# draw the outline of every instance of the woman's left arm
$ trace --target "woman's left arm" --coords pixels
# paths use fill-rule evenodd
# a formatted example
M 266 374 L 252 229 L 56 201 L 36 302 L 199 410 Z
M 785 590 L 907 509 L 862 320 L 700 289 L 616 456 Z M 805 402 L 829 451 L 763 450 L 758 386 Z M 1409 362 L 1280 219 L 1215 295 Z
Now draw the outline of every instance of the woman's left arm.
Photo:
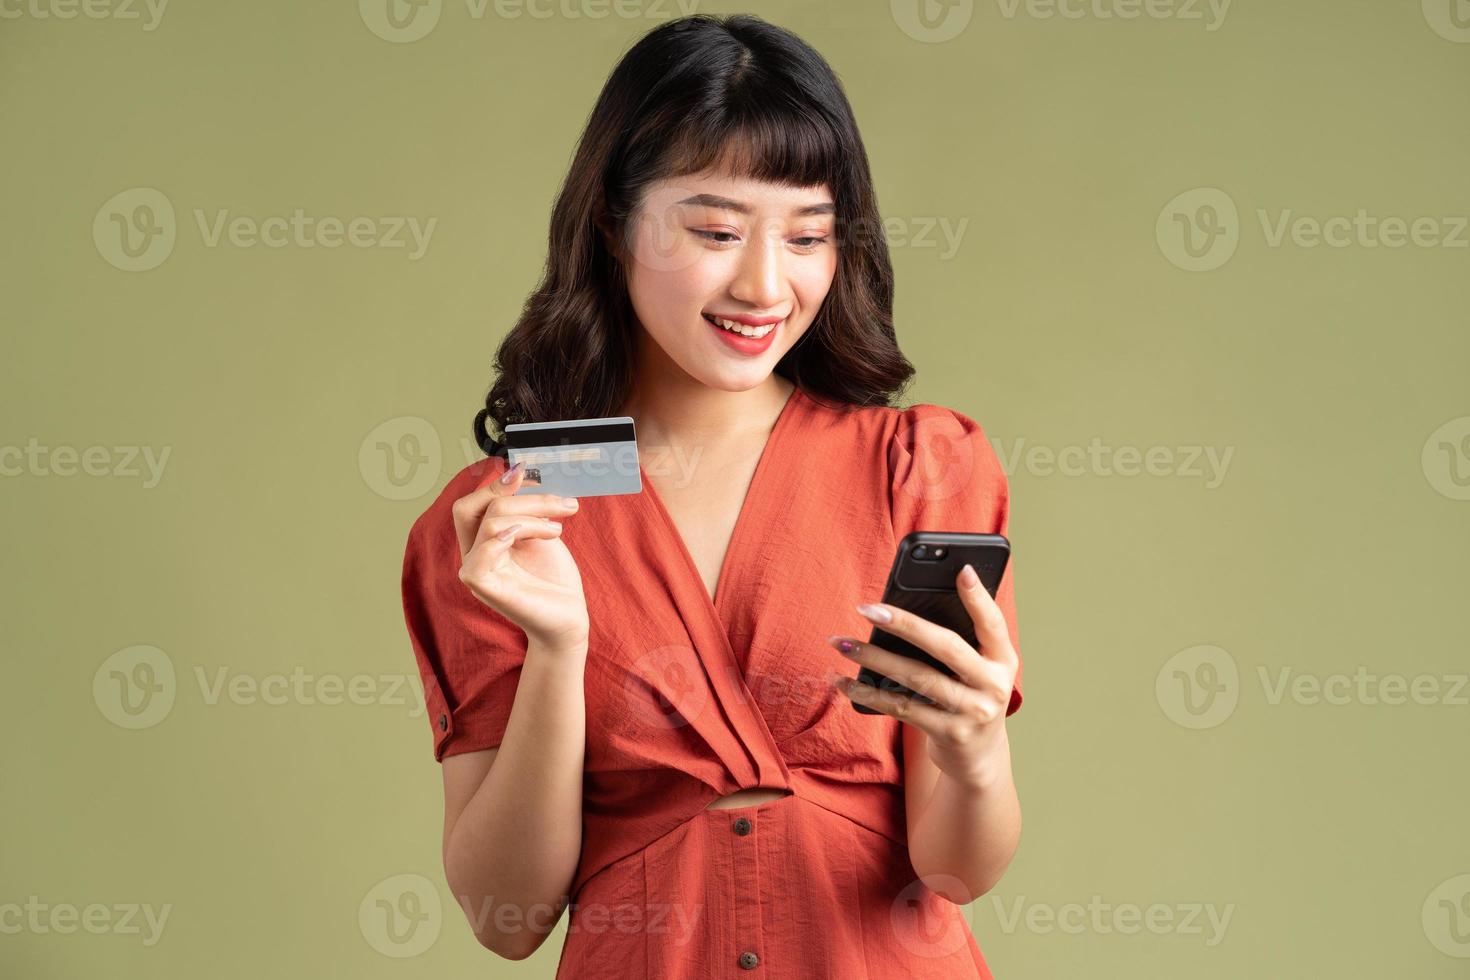
M 851 638 L 834 636 L 830 642 L 849 658 L 937 702 L 931 706 L 845 677 L 833 683 L 851 699 L 902 720 L 909 851 L 912 866 L 928 887 L 957 904 L 966 904 L 990 890 L 1001 878 L 1018 849 L 1022 817 L 1013 777 L 1005 720 L 1019 664 L 1002 611 L 968 565 L 957 577 L 958 592 L 975 623 L 978 651 L 955 632 L 895 606 L 877 602 L 858 609 L 882 629 L 923 649 L 956 672 L 953 678 L 924 663 Z

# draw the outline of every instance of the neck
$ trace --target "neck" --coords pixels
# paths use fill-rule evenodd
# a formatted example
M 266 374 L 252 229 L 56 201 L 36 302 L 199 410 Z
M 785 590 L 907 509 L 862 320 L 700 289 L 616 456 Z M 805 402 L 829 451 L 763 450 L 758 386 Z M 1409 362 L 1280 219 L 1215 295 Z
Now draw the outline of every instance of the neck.
M 756 387 L 743 391 L 727 391 L 711 388 L 686 375 L 678 381 L 667 377 L 654 384 L 636 384 L 621 412 L 635 419 L 640 446 L 688 451 L 698 447 L 717 448 L 750 436 L 768 434 L 796 386 L 784 378 L 773 374 Z

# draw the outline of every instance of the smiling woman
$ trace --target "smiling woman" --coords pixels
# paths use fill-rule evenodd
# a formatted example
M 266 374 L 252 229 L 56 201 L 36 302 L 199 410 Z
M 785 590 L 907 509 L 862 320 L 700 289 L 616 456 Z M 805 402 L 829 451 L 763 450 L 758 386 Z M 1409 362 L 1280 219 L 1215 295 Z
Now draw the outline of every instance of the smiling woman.
M 496 354 L 497 377 L 473 426 L 476 442 L 492 456 L 501 451 L 484 424 L 611 416 L 624 410 L 637 373 L 641 341 L 681 337 L 671 356 L 692 378 L 743 387 L 774 374 L 834 401 L 858 405 L 886 404 L 914 373 L 897 345 L 892 324 L 893 274 L 864 147 L 848 101 L 829 65 L 798 37 L 755 18 L 696 17 L 673 21 L 647 34 L 614 69 L 592 111 L 551 216 L 545 276 Z M 704 312 L 730 319 L 792 316 L 763 350 L 717 343 L 722 334 L 694 329 Z M 654 303 L 660 289 L 678 288 L 678 299 Z M 788 293 L 772 295 L 776 278 L 790 279 Z M 758 354 L 753 361 L 727 355 Z
M 836 207 L 825 184 L 810 188 L 788 187 L 741 176 L 739 164 L 725 160 L 702 173 L 658 180 L 647 188 L 620 251 L 628 267 L 627 287 L 635 316 L 650 340 L 689 377 L 713 388 L 746 390 L 770 376 L 781 356 L 794 347 L 814 321 L 831 288 L 838 256 L 832 229 Z M 690 331 L 696 312 L 712 328 Z M 711 350 L 711 337 L 736 355 Z
M 864 150 L 848 102 L 830 66 L 800 38 L 756 18 L 695 16 L 663 25 L 642 38 L 613 70 L 591 115 L 552 215 L 546 275 L 497 352 L 497 375 L 473 429 L 488 458 L 459 472 L 411 528 L 403 569 L 403 601 L 444 779 L 446 878 L 484 946 L 514 960 L 533 953 L 568 906 L 572 910 L 557 977 L 702 978 L 755 969 L 770 978 L 990 977 L 958 905 L 991 886 L 1013 855 L 1020 826 L 1003 720 L 1022 703 L 1010 566 L 993 600 L 958 576 L 984 649 L 924 634 L 975 686 L 946 680 L 953 701 L 902 723 L 903 707 L 870 700 L 878 715 L 861 714 L 830 679 L 875 655 L 860 644 L 841 655 L 823 638 L 864 627 L 857 605 L 880 595 L 898 539 L 914 529 L 1006 533 L 1008 497 L 1004 475 L 979 424 L 943 407 L 889 405 L 914 371 L 895 343 L 891 272 Z M 636 419 L 643 492 L 564 501 L 529 492 L 485 425 L 619 416 Z M 667 479 L 658 449 L 695 460 L 680 480 Z

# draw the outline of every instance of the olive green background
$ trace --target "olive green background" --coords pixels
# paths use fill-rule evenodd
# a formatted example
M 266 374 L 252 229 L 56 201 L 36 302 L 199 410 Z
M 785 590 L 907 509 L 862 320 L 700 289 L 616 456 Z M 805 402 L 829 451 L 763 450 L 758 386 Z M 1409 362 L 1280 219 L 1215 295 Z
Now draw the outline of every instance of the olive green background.
M 979 419 L 1008 463 L 1027 704 L 1008 724 L 1025 820 L 1021 850 L 999 887 L 964 910 L 997 977 L 1465 976 L 1470 964 L 1465 603 L 1470 482 L 1466 82 L 1470 82 L 1470 5 L 1334 1 L 1199 3 L 935 4 L 889 3 L 700 4 L 702 13 L 756 12 L 803 35 L 841 74 L 866 140 L 897 267 L 899 340 L 920 371 L 909 400 L 946 404 Z M 0 975 L 21 978 L 553 976 L 566 924 L 527 962 L 500 961 L 477 945 L 442 881 L 440 774 L 416 693 L 397 580 L 407 526 L 460 467 L 493 352 L 542 267 L 548 210 L 605 74 L 638 35 L 680 8 L 663 3 L 432 4 L 400 31 L 377 3 L 170 3 L 162 13 L 34 0 L 0 23 L 0 123 L 5 139 L 0 450 L 6 604 L 0 844 Z M 279 248 L 207 235 L 220 213 L 249 225 L 299 210 L 314 221 L 365 219 L 359 243 L 328 248 L 288 234 Z M 434 226 L 423 254 L 377 237 L 406 216 Z M 170 909 L 161 935 L 126 931 L 129 903 Z M 380 899 L 409 913 L 419 898 L 417 927 L 388 936 Z M 130 256 L 117 222 L 161 230 Z M 119 678 L 152 683 L 159 701 L 129 701 Z M 159 480 L 128 455 L 168 454 Z

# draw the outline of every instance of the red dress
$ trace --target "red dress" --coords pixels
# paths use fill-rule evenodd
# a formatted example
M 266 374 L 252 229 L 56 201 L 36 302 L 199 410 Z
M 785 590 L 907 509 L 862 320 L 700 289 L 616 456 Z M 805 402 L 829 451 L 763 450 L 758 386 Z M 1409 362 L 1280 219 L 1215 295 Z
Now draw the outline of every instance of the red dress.
M 698 980 L 719 977 L 783 980 L 992 977 L 960 908 L 919 882 L 908 857 L 900 722 L 890 716 L 861 714 L 823 679 L 827 669 L 854 676 L 859 668 L 824 641 L 830 633 L 866 638 L 872 627 L 853 606 L 880 599 L 898 540 L 910 530 L 1006 532 L 1008 508 L 1007 480 L 980 425 L 962 414 L 929 403 L 906 408 L 829 406 L 797 388 L 783 407 L 754 473 L 719 575 L 713 604 L 687 548 L 644 471 L 641 494 L 583 498 L 561 534 L 582 576 L 591 626 L 585 676 L 586 728 L 583 841 L 557 977 Z M 424 684 L 436 758 L 500 745 L 526 650 L 525 633 L 475 598 L 457 578 L 460 559 L 450 505 L 507 465 L 497 457 L 471 464 L 455 476 L 410 529 L 402 579 L 406 621 Z M 756 786 L 786 788 L 793 794 L 751 807 L 706 809 L 718 797 Z M 997 593 L 1014 644 L 1019 645 L 1010 570 Z M 1019 674 L 1006 714 L 1022 702 Z

